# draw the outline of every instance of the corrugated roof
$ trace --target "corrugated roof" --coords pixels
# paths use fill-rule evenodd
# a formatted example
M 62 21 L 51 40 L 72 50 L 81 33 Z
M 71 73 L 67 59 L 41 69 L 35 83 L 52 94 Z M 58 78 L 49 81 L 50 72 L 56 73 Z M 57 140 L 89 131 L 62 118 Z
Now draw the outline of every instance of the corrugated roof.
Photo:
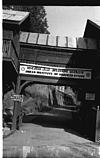
M 10 10 L 3 10 L 3 20 L 9 21 L 16 22 L 20 24 L 28 17 L 29 13 L 29 12 L 18 11 Z

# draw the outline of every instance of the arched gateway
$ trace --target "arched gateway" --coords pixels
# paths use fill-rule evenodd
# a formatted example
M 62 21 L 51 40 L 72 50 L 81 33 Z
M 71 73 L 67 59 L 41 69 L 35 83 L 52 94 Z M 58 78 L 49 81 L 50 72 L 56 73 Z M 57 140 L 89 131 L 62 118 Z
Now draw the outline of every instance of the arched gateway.
M 60 86 L 69 86 L 73 87 L 77 89 L 81 89 L 83 112 L 82 110 L 82 114 L 84 119 L 88 111 L 88 120 L 87 120 L 88 132 L 96 142 L 100 136 L 100 112 L 99 108 L 100 102 L 100 98 L 99 96 L 100 90 L 99 86 L 100 82 L 100 43 L 99 39 L 83 38 L 79 38 L 63 37 L 53 36 L 45 34 L 32 33 L 28 32 L 21 32 L 20 37 L 20 55 L 16 55 L 18 59 L 17 67 L 17 84 L 15 80 L 16 86 L 16 93 L 21 94 L 23 89 L 28 85 L 32 83 L 36 83 L 53 85 Z M 16 102 L 14 109 L 13 122 L 12 129 L 16 128 L 18 122 L 21 122 L 21 103 Z M 4 64 L 6 68 L 10 65 Z M 4 75 L 6 77 L 6 70 Z M 14 28 L 15 30 L 19 28 Z M 10 40 L 10 45 L 12 44 Z M 6 53 L 6 51 L 3 52 Z M 12 64 L 13 66 L 13 61 Z M 92 130 L 92 135 L 91 133 Z

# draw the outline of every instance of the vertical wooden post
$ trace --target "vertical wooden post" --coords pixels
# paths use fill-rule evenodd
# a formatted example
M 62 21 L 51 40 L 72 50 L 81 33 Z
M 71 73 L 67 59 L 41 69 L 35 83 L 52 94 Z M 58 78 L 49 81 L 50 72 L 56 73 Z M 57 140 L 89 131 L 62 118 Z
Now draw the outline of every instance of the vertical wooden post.
M 19 101 L 15 101 L 14 104 L 13 117 L 13 119 L 12 130 L 16 129 L 20 129 L 19 128 L 21 124 L 21 103 Z M 20 82 L 20 76 L 18 76 L 17 79 L 16 88 L 15 93 L 18 94 L 20 93 L 20 84 L 21 80 Z
M 100 143 L 100 107 L 98 106 L 97 110 L 96 121 L 96 125 L 95 138 L 95 142 Z

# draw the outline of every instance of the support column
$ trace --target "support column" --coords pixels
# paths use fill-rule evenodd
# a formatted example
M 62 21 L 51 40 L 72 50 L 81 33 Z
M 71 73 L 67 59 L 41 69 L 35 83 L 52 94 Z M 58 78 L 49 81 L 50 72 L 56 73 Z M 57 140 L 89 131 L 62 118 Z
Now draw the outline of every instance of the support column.
M 96 122 L 96 127 L 95 138 L 95 142 L 100 143 L 100 109 L 99 105 L 97 109 Z
M 19 128 L 21 124 L 22 120 L 21 116 L 22 116 L 21 104 L 22 103 L 18 101 L 14 101 L 14 105 L 13 114 L 13 119 L 12 130 L 16 129 L 20 129 Z M 15 92 L 16 94 L 20 94 L 20 86 L 21 80 L 19 75 L 17 78 L 16 88 Z
M 97 109 L 96 118 L 95 133 L 95 141 L 96 143 L 100 143 L 100 90 L 98 85 L 100 84 L 100 79 L 96 81 L 97 85 L 96 83 L 97 87 L 96 86 L 97 95 L 96 93 L 97 97 L 97 108 L 96 111 Z

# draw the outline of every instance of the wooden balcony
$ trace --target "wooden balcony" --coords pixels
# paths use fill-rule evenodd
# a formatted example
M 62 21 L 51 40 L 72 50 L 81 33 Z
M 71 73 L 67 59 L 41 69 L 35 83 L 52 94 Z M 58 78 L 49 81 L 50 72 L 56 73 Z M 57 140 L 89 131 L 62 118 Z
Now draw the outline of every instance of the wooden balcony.
M 7 39 L 3 39 L 2 54 L 3 52 L 3 61 L 10 62 L 11 65 L 18 74 L 18 56 L 16 52 L 16 50 L 12 41 L 13 40 Z

